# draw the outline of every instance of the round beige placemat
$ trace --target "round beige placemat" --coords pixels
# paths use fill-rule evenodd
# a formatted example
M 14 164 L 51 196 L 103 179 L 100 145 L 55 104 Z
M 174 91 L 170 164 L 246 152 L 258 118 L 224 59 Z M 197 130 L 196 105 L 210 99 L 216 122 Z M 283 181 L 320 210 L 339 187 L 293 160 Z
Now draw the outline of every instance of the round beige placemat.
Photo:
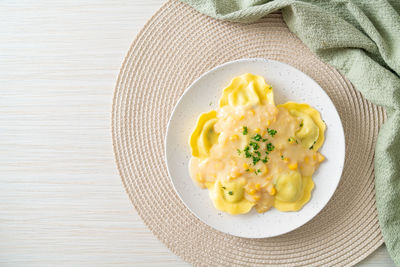
M 378 223 L 375 204 L 373 166 L 374 146 L 379 127 L 384 119 L 384 111 L 364 99 L 345 78 L 332 68 L 319 61 L 286 26 L 280 14 L 272 14 L 256 23 L 248 24 L 239 24 L 217 21 L 200 14 L 188 6 L 177 1 L 168 1 L 146 24 L 133 43 L 124 61 L 115 90 L 112 122 L 114 149 L 117 163 L 126 191 L 140 216 L 150 229 L 169 249 L 189 263 L 205 266 L 245 266 L 268 265 L 342 266 L 356 264 L 383 243 Z M 164 160 L 164 139 L 168 120 L 174 106 L 185 89 L 204 72 L 227 61 L 250 57 L 260 57 L 282 61 L 298 68 L 318 82 L 332 99 L 341 117 L 346 137 L 346 160 L 342 179 L 338 188 L 328 205 L 311 221 L 297 230 L 278 237 L 262 239 L 252 239 L 240 238 L 221 233 L 200 222 L 183 204 L 174 191 L 168 176 Z

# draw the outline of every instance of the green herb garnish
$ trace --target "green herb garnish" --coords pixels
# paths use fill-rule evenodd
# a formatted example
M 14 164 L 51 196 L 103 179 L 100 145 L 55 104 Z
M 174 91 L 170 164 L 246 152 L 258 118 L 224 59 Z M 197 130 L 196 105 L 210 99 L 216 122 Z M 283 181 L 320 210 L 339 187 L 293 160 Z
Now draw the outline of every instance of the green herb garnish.
M 243 135 L 247 135 L 248 134 L 248 130 L 247 126 L 243 126 Z
M 303 123 L 304 122 L 300 123 L 300 127 L 303 127 Z
M 254 139 L 256 141 L 260 141 L 262 138 L 260 134 L 256 134 L 252 139 Z
M 254 150 L 258 150 L 259 146 L 258 143 L 252 141 L 248 144 L 252 147 L 253 147 Z
M 284 156 L 282 155 L 281 154 L 281 159 L 284 160 Z
M 248 146 L 246 146 L 243 151 L 245 152 L 245 156 L 246 158 L 250 158 L 251 157 L 251 153 L 249 151 L 250 147 Z
M 312 150 L 313 149 L 316 142 L 315 140 L 312 146 L 311 145 L 309 149 Z
M 270 152 L 274 150 L 275 147 L 274 146 L 272 143 L 268 143 L 266 147 L 268 152 L 269 150 Z
M 254 154 L 256 154 L 259 158 L 261 155 L 261 153 L 259 151 L 255 151 Z
M 273 137 L 277 132 L 276 130 L 267 128 L 267 131 L 269 135 Z
M 241 155 L 241 151 L 242 150 L 238 149 L 237 150 L 238 155 Z
M 268 157 L 266 157 L 263 159 L 262 160 L 263 163 L 267 163 L 268 161 Z
M 226 189 L 226 187 L 224 186 L 221 187 L 224 189 Z
M 233 192 L 231 191 L 228 192 L 229 195 L 233 195 Z
M 253 165 L 256 165 L 259 160 L 260 162 L 260 157 L 254 157 L 254 155 L 252 159 L 253 161 Z
M 262 142 L 265 142 L 269 140 L 265 138 L 264 138 L 263 137 Z

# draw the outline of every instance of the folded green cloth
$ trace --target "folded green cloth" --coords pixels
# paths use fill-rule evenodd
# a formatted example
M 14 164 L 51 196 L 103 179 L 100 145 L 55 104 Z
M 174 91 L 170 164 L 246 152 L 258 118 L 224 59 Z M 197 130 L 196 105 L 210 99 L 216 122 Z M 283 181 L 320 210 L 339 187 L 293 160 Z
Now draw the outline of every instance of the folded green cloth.
M 206 15 L 219 19 L 237 22 L 251 22 L 257 20 L 271 12 L 281 9 L 285 20 L 290 30 L 300 38 L 320 59 L 336 68 L 349 79 L 358 90 L 370 101 L 385 108 L 388 116 L 387 120 L 380 131 L 375 151 L 375 171 L 376 199 L 380 225 L 387 248 L 396 265 L 400 266 L 400 91 L 400 0 L 376 0 L 372 1 L 354 0 L 307 1 L 285 0 L 270 1 L 266 0 L 181 0 Z

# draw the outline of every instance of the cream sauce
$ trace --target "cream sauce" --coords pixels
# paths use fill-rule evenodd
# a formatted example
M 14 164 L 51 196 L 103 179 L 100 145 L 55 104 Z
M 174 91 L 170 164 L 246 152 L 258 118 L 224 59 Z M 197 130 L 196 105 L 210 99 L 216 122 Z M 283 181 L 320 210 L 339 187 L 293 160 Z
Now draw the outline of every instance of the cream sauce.
M 253 202 L 258 212 L 265 212 L 273 206 L 276 180 L 279 174 L 292 170 L 296 170 L 303 176 L 311 176 L 318 167 L 323 158 L 317 151 L 306 148 L 297 141 L 295 136 L 301 125 L 301 119 L 291 115 L 286 108 L 274 106 L 270 104 L 251 106 L 234 106 L 226 105 L 217 110 L 217 121 L 214 126 L 214 131 L 219 134 L 217 143 L 212 146 L 208 157 L 203 159 L 192 156 L 190 163 L 190 175 L 200 187 L 204 188 L 218 179 L 223 182 L 239 181 L 245 184 L 245 190 L 244 197 L 249 201 Z M 260 154 L 260 160 L 254 164 L 252 157 L 246 157 L 244 149 L 251 142 L 257 143 Z M 276 134 L 272 136 L 268 133 L 268 129 L 276 130 Z M 253 139 L 258 133 L 262 138 L 259 142 Z M 247 127 L 248 134 L 244 134 L 244 127 Z M 262 162 L 266 157 L 269 162 Z M 271 144 L 268 150 L 267 144 Z M 252 147 L 249 151 L 254 152 Z

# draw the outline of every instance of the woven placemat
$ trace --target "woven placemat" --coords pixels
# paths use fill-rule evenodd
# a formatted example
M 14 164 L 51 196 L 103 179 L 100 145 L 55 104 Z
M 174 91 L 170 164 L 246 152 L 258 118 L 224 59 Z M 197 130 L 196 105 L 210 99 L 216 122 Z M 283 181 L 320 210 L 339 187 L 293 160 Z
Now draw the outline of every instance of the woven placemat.
M 133 43 L 124 61 L 115 90 L 112 122 L 114 147 L 117 164 L 126 190 L 137 211 L 147 226 L 169 249 L 189 263 L 200 266 L 244 266 L 271 265 L 342 266 L 356 264 L 383 243 L 378 223 L 375 202 L 373 166 L 374 147 L 378 130 L 385 117 L 383 110 L 366 101 L 352 86 L 349 81 L 332 68 L 319 61 L 286 26 L 280 14 L 272 14 L 256 23 L 240 24 L 218 21 L 200 14 L 188 6 L 174 0 L 166 3 L 146 24 Z M 164 139 L 168 120 L 174 106 L 186 88 L 204 72 L 227 61 L 250 57 L 267 58 L 281 61 L 298 68 L 318 82 L 334 102 L 342 120 L 346 138 L 346 160 L 342 179 L 338 188 L 328 205 L 311 221 L 297 230 L 278 237 L 262 239 L 252 239 L 240 238 L 221 233 L 200 222 L 183 204 L 174 191 L 166 170 L 164 159 Z

